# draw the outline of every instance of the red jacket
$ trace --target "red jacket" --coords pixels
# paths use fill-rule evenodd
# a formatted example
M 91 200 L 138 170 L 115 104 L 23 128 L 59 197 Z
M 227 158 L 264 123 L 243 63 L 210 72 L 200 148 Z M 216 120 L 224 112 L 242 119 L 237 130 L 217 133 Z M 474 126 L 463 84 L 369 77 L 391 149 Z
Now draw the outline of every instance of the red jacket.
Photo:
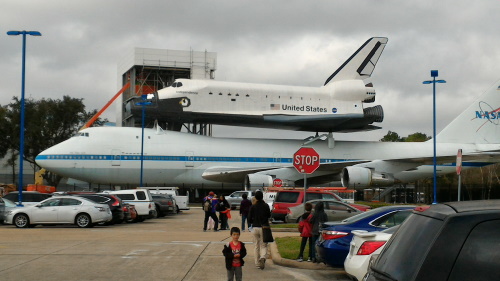
M 311 220 L 312 214 L 309 214 L 305 220 L 303 217 L 300 219 L 299 226 L 300 236 L 303 237 L 312 237 L 312 224 L 310 220 Z

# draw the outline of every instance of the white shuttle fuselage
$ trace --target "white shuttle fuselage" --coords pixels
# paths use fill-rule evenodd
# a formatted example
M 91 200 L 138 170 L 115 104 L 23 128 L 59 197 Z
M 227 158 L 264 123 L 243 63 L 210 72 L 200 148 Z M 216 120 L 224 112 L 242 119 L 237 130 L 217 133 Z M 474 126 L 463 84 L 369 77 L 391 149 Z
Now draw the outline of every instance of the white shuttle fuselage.
M 365 103 L 375 102 L 375 90 L 372 84 L 364 81 L 370 77 L 387 42 L 387 38 L 371 38 L 326 80 L 322 87 L 310 87 L 230 82 L 211 80 L 178 79 L 171 85 L 153 94 L 152 105 L 146 107 L 146 118 L 168 123 L 169 129 L 180 130 L 181 123 L 201 123 L 286 129 L 319 132 L 347 132 L 377 129 L 372 123 L 384 120 L 382 106 L 364 107 Z M 140 116 L 143 108 L 132 99 L 128 105 L 134 115 Z

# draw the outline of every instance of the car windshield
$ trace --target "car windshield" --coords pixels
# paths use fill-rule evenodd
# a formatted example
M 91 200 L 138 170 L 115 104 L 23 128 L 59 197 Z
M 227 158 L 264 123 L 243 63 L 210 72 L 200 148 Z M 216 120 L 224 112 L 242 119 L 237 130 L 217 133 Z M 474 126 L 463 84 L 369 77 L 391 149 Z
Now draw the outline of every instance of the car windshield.
M 5 198 L 2 199 L 6 207 L 16 207 L 16 204 L 10 200 Z

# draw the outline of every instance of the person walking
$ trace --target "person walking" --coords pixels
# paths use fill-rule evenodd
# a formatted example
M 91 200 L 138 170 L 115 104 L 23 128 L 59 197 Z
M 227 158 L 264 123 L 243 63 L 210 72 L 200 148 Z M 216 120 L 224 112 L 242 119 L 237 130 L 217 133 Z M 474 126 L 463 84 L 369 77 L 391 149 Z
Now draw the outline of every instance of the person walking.
M 252 207 L 252 203 L 249 199 L 248 201 L 248 196 L 246 193 L 242 195 L 243 200 L 241 201 L 240 208 L 240 214 L 242 221 L 241 229 L 244 233 L 245 229 L 245 222 L 247 222 L 248 229 L 250 230 L 250 223 L 248 220 L 248 216 L 251 205 Z
M 230 205 L 223 195 L 219 195 L 219 199 L 215 210 L 219 212 L 219 220 L 221 225 L 220 230 L 229 230 L 228 217 L 227 213 L 230 211 Z
M 312 261 L 316 263 L 319 262 L 316 256 L 316 242 L 319 238 L 322 224 L 328 220 L 328 218 L 324 210 L 324 205 L 321 201 L 316 204 L 314 208 L 314 212 L 311 218 L 312 230 L 312 250 L 311 254 L 312 258 Z
M 242 267 L 244 264 L 243 258 L 247 255 L 247 251 L 243 242 L 239 241 L 240 233 L 240 229 L 237 227 L 231 227 L 230 233 L 232 240 L 225 245 L 222 252 L 225 257 L 225 263 L 227 271 L 227 281 L 233 281 L 235 277 L 237 281 L 242 281 Z
M 299 228 L 300 236 L 302 237 L 299 255 L 296 261 L 303 262 L 303 255 L 307 241 L 309 241 L 309 256 L 307 261 L 312 261 L 312 250 L 313 246 L 312 239 L 312 224 L 310 221 L 312 217 L 312 204 L 308 202 L 304 204 L 305 212 L 300 218 L 299 224 Z
M 255 265 L 260 269 L 264 270 L 267 254 L 267 243 L 263 243 L 263 238 L 262 227 L 265 226 L 269 227 L 269 220 L 271 216 L 269 205 L 263 201 L 263 195 L 262 191 L 256 191 L 254 198 L 256 199 L 256 203 L 250 207 L 248 219 L 253 228 L 253 239 L 255 254 L 254 256 L 255 260 Z
M 214 229 L 214 231 L 218 231 L 218 219 L 216 215 L 216 211 L 215 208 L 218 202 L 218 201 L 214 193 L 215 192 L 210 191 L 208 196 L 206 196 L 203 200 L 203 209 L 205 213 L 203 231 L 207 231 L 207 224 L 210 217 L 214 220 L 215 224 Z

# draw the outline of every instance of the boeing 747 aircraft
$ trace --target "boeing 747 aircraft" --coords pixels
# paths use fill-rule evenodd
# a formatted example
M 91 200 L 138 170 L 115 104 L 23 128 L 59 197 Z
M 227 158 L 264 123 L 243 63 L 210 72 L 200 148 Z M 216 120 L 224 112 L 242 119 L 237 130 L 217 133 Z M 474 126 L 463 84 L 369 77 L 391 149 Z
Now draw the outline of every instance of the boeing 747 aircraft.
M 310 87 L 258 84 L 204 80 L 177 79 L 173 84 L 151 95 L 151 105 L 145 107 L 146 118 L 168 124 L 170 130 L 180 131 L 182 123 L 200 123 L 295 130 L 318 132 L 348 132 L 380 129 L 371 123 L 383 121 L 383 110 L 381 106 L 364 107 L 365 103 L 375 102 L 375 89 L 371 82 L 365 81 L 372 73 L 388 39 L 380 36 L 368 40 L 326 80 L 323 87 Z M 142 106 L 138 105 L 132 98 L 126 106 L 135 116 L 142 116 Z
M 157 129 L 146 129 L 144 144 L 144 182 L 150 185 L 168 184 L 174 186 L 203 185 L 207 187 L 234 184 L 234 188 L 241 188 L 244 182 L 251 187 L 272 186 L 273 180 L 279 178 L 287 185 L 292 186 L 303 179 L 303 174 L 298 173 L 292 165 L 292 156 L 305 142 L 298 140 L 217 138 Z M 325 140 L 318 140 L 309 144 L 319 153 L 321 160 L 319 169 L 308 176 L 307 183 L 314 184 L 341 179 L 344 186 L 359 188 L 391 186 L 397 182 L 407 182 L 432 176 L 433 141 L 413 143 L 405 142 L 398 143 L 363 141 L 335 141 L 331 135 Z M 108 184 L 138 184 L 140 175 L 141 149 L 141 128 L 121 127 L 94 127 L 80 131 L 78 135 L 44 151 L 35 158 L 38 165 L 62 176 L 93 183 Z M 500 80 L 494 85 L 437 135 L 437 154 L 439 174 L 454 172 L 454 163 L 458 149 L 463 151 L 464 168 L 486 165 L 499 161 L 500 143 Z

